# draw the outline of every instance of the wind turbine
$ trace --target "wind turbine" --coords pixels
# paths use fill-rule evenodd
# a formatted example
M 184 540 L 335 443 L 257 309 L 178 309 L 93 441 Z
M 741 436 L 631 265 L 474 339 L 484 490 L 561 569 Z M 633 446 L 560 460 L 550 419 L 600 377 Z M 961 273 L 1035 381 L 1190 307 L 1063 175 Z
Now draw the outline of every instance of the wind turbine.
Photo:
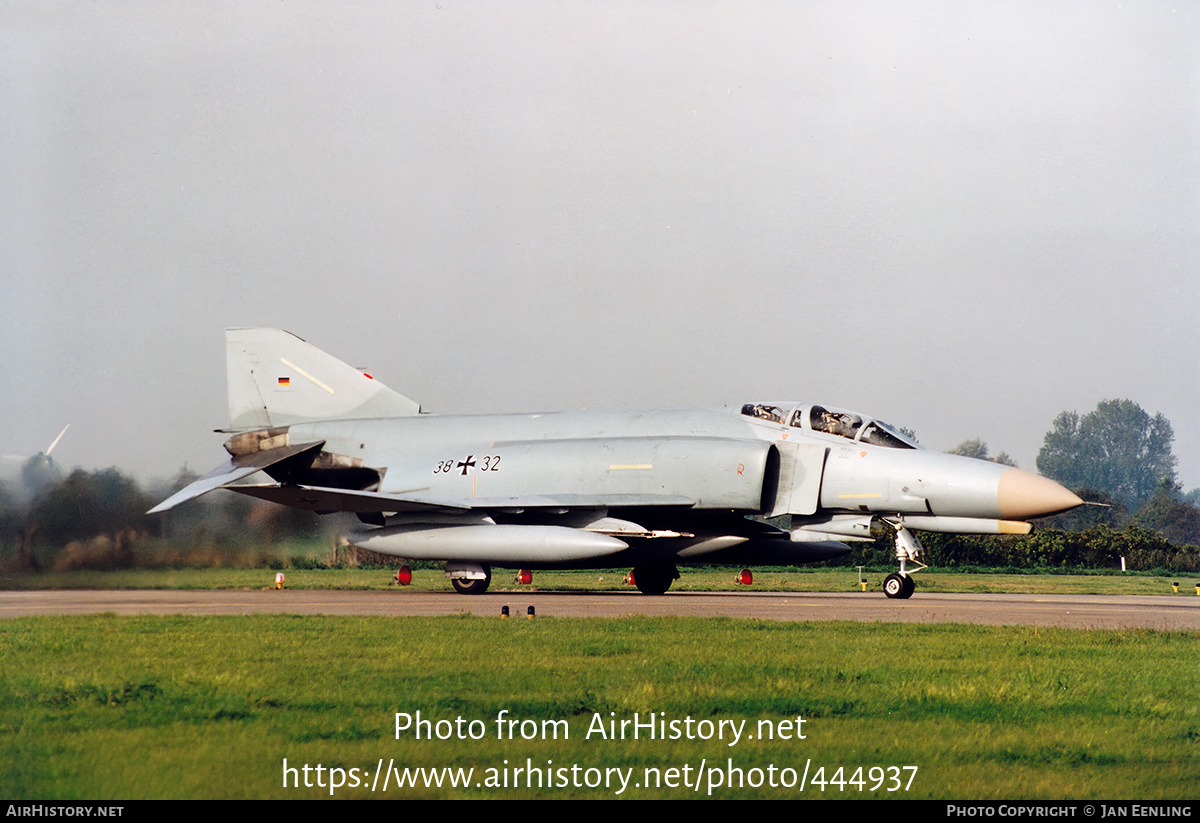
M 21 472 L 24 480 L 30 491 L 36 491 L 54 480 L 53 475 L 61 474 L 61 468 L 50 456 L 71 425 L 67 424 L 45 450 L 31 457 L 24 455 L 4 455 L 5 460 L 20 461 L 24 462 Z

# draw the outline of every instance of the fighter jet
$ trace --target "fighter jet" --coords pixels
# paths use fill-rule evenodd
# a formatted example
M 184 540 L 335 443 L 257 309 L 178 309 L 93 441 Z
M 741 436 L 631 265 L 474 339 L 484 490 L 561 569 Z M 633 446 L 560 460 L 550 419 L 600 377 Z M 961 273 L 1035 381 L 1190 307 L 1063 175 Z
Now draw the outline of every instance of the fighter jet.
M 1080 506 L 1081 498 L 1054 482 L 1016 468 L 926 450 L 894 428 L 856 412 L 811 403 L 753 402 L 716 409 L 452 416 L 422 413 L 419 404 L 284 330 L 240 327 L 226 332 L 229 419 L 226 462 L 150 510 L 158 513 L 218 488 L 318 513 L 353 512 L 364 525 L 346 536 L 354 546 L 404 559 L 441 561 L 456 591 L 469 595 L 487 591 L 493 568 L 532 569 L 632 567 L 632 580 L 644 594 L 664 594 L 684 564 L 801 564 L 835 558 L 850 551 L 846 541 L 871 540 L 871 527 L 879 523 L 894 533 L 899 570 L 884 581 L 887 597 L 908 598 L 914 592 L 913 572 L 925 567 L 923 549 L 913 530 L 959 533 L 1026 534 L 1031 527 L 1027 520 Z

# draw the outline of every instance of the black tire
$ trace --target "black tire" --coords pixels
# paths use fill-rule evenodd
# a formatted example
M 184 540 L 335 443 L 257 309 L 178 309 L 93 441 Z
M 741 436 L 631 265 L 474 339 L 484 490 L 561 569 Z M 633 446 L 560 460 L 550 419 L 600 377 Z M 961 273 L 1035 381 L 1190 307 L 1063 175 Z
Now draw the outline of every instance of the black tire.
M 905 583 L 904 590 L 900 596 L 903 599 L 907 599 L 911 597 L 915 590 L 915 579 L 910 575 L 905 575 L 904 578 Z
M 451 581 L 454 588 L 459 594 L 468 594 L 477 595 L 486 592 L 490 584 L 491 575 L 489 566 L 483 566 L 485 577 L 481 579 L 468 579 L 452 578 Z
M 908 585 L 906 581 L 906 577 L 895 573 L 890 575 L 885 579 L 884 586 L 885 595 L 889 598 L 894 599 L 904 599 L 912 594 L 910 590 L 907 595 L 905 592 Z
M 657 595 L 665 593 L 670 587 L 674 579 L 678 578 L 678 571 L 673 567 L 649 566 L 633 568 L 634 583 L 642 594 Z

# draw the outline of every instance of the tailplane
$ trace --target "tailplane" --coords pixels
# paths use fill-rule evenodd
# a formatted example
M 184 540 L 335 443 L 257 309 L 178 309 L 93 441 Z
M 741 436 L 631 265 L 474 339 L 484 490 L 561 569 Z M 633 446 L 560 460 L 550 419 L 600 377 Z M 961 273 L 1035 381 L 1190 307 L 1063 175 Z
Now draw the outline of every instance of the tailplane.
M 371 376 L 335 358 L 285 330 L 268 328 L 238 328 L 226 330 L 229 430 L 261 429 L 323 419 L 355 419 L 417 415 L 420 411 L 419 404 L 382 384 Z

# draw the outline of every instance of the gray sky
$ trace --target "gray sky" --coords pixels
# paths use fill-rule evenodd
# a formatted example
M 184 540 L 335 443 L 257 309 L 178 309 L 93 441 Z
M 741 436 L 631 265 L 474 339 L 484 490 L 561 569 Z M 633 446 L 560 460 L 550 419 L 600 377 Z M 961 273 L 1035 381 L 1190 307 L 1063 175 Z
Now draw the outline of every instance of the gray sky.
M 1060 410 L 1090 411 L 1103 398 L 1127 397 L 1172 420 L 1184 486 L 1200 486 L 1200 4 L 1192 2 L 459 2 L 0 2 L 0 453 L 35 453 L 71 422 L 55 454 L 60 463 L 170 477 L 184 464 L 203 472 L 225 457 L 212 430 L 226 423 L 222 328 L 249 325 L 285 327 L 440 413 L 691 406 L 785 398 L 849 407 L 914 429 L 929 448 L 946 449 L 976 435 L 1028 468 Z

